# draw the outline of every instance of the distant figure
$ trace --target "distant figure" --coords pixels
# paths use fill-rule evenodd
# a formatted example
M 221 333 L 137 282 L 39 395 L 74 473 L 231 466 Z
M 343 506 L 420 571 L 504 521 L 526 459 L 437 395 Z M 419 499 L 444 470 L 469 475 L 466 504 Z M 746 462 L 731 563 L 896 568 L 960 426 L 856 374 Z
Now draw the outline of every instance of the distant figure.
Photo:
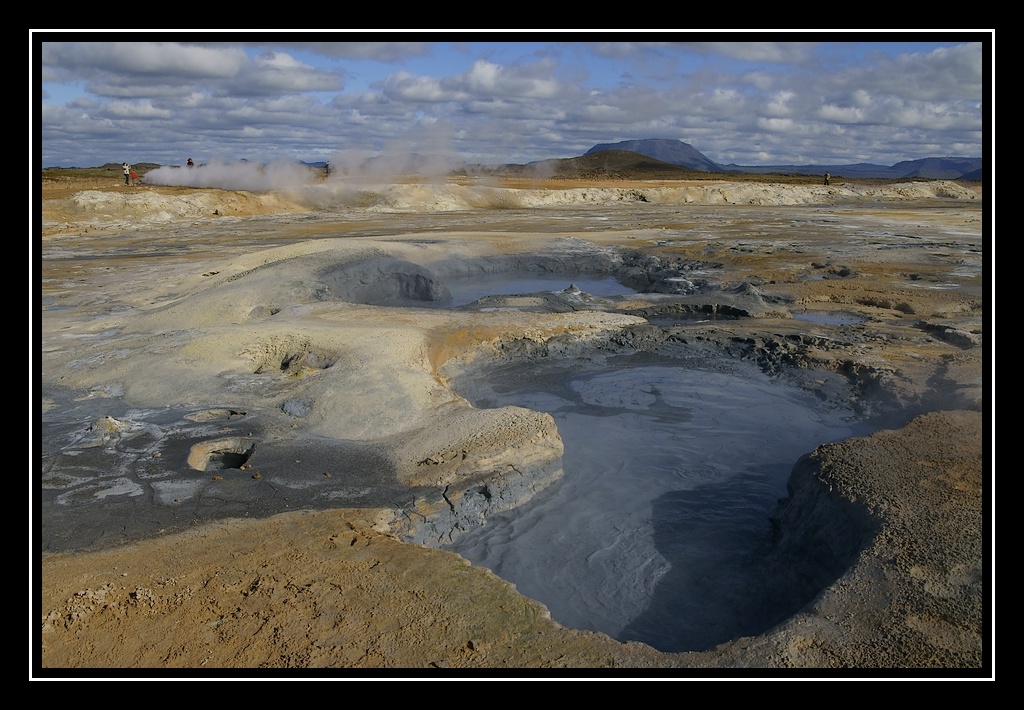
M 831 176 L 830 175 L 827 171 L 824 176 L 824 185 L 827 186 L 830 184 L 830 180 Z
M 130 168 L 130 173 L 131 185 L 136 186 L 138 183 L 138 176 L 136 171 L 134 168 Z
M 192 167 L 194 166 L 194 163 L 192 158 L 188 158 L 187 161 L 187 167 L 191 168 Z
M 332 171 L 332 167 L 329 161 L 325 162 L 325 169 L 326 177 L 329 177 Z
M 130 180 L 131 166 L 126 162 L 122 164 L 122 167 L 125 181 L 125 185 L 130 185 Z

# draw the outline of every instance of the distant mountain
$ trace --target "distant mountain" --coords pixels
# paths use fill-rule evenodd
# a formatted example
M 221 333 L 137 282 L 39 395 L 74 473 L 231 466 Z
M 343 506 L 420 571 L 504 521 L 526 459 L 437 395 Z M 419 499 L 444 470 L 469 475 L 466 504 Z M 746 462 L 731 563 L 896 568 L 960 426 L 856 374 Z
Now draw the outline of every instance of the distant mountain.
M 591 151 L 581 157 L 543 160 L 526 164 L 525 168 L 536 174 L 545 174 L 554 176 L 593 177 L 612 177 L 681 179 L 697 175 L 704 172 L 685 166 L 667 162 L 632 151 L 612 149 L 612 150 Z
M 947 158 L 927 158 L 919 160 L 901 162 L 892 166 L 893 171 L 903 173 L 902 177 L 922 177 L 946 179 L 962 179 L 965 174 L 982 170 L 982 160 L 978 158 L 945 157 Z
M 687 143 L 671 139 L 644 139 L 623 141 L 615 144 L 597 144 L 584 155 L 612 149 L 631 151 L 669 163 L 707 172 L 747 173 L 760 174 L 800 174 L 821 175 L 827 172 L 836 177 L 906 179 L 912 178 L 981 180 L 982 158 L 948 157 L 936 157 L 902 162 L 889 166 L 866 163 L 846 164 L 743 166 L 734 164 L 720 165 L 711 160 Z
M 742 172 L 760 174 L 810 174 L 821 175 L 826 172 L 836 177 L 861 178 L 908 179 L 918 178 L 927 179 L 952 179 L 981 180 L 982 158 L 949 158 L 928 158 L 911 161 L 905 161 L 889 166 L 866 163 L 846 164 L 813 165 L 740 166 L 732 164 L 723 167 L 728 172 Z
M 131 164 L 135 169 L 140 172 L 151 170 L 160 166 L 156 163 L 145 162 L 141 163 L 137 163 Z M 103 170 L 121 172 L 122 170 L 122 164 L 118 163 L 114 163 L 106 163 L 98 168 Z
M 665 139 L 645 139 L 643 140 L 629 140 L 614 144 L 598 144 L 587 151 L 584 155 L 609 150 L 631 151 L 668 163 L 684 166 L 696 170 L 711 172 L 720 172 L 724 170 L 690 145 L 679 140 Z

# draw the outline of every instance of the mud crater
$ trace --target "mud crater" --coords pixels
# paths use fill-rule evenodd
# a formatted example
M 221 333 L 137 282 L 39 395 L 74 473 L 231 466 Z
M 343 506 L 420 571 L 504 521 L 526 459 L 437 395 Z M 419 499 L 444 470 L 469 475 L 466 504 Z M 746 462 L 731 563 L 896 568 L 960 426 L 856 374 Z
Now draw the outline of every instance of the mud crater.
M 620 286 L 615 293 L 604 297 L 614 301 L 634 294 L 695 295 L 716 293 L 720 288 L 708 275 L 721 264 L 676 258 L 666 258 L 636 250 L 622 251 L 591 248 L 579 248 L 560 253 L 503 255 L 468 259 L 454 258 L 423 265 L 389 256 L 378 256 L 329 268 L 319 275 L 322 285 L 317 297 L 368 305 L 448 308 L 474 306 L 453 302 L 453 292 L 476 279 L 481 285 L 492 281 L 495 289 L 505 286 L 508 292 L 485 296 L 491 301 L 478 305 L 489 308 L 501 307 L 493 298 L 556 293 L 572 298 L 588 291 L 576 287 L 576 280 L 612 280 Z M 738 316 L 744 314 L 713 303 L 690 304 L 694 312 L 718 313 Z M 552 288 L 538 291 L 538 281 L 551 277 Z M 539 307 L 554 311 L 562 310 L 554 300 Z
M 309 339 L 273 338 L 263 343 L 253 346 L 241 352 L 240 356 L 250 359 L 253 374 L 264 374 L 277 373 L 292 377 L 298 377 L 330 368 L 338 361 L 337 353 L 314 344 Z
M 229 437 L 196 444 L 192 447 L 188 457 L 188 465 L 193 469 L 199 471 L 212 471 L 230 469 L 241 469 L 255 452 L 256 444 L 254 440 L 242 437 Z

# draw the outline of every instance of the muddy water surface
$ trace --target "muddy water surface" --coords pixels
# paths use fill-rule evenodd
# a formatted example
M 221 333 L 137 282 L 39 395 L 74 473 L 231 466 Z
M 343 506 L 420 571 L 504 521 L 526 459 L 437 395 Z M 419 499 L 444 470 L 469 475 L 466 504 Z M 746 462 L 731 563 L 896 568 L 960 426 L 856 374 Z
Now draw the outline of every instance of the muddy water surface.
M 497 516 L 484 527 L 466 533 L 449 548 L 515 584 L 521 593 L 546 603 L 555 619 L 566 626 L 604 632 L 618 640 L 639 640 L 664 651 L 703 650 L 734 637 L 764 632 L 803 602 L 777 586 L 769 588 L 758 556 L 770 533 L 769 510 L 786 492 L 786 481 L 795 460 L 818 445 L 865 432 L 843 411 L 825 409 L 809 394 L 773 382 L 743 363 L 719 362 L 701 370 L 635 363 L 623 358 L 615 369 L 540 370 L 535 366 L 514 366 L 492 374 L 487 383 L 461 383 L 461 388 L 477 406 L 521 405 L 553 414 L 565 444 L 563 479 L 520 509 Z
M 571 274 L 513 274 L 504 273 L 491 275 L 486 278 L 472 277 L 448 279 L 445 283 L 452 295 L 451 307 L 456 307 L 472 303 L 486 296 L 495 295 L 516 295 L 565 290 L 573 286 L 582 291 L 597 296 L 615 296 L 636 293 L 633 289 L 622 285 L 610 276 L 602 276 Z

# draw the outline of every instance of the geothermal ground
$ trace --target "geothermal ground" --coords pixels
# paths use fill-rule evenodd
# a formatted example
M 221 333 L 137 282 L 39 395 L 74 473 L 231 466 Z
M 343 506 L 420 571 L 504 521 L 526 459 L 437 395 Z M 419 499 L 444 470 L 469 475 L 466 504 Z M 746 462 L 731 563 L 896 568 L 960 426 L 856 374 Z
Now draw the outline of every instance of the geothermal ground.
M 979 187 L 942 181 L 826 186 L 728 182 L 411 180 L 374 184 L 337 180 L 255 191 L 176 186 L 155 171 L 138 186 L 44 172 L 36 311 L 41 353 L 34 421 L 38 451 L 31 474 L 39 628 L 30 642 L 40 677 L 92 669 L 393 669 L 418 673 L 458 669 L 574 669 L 692 675 L 710 672 L 937 670 L 966 677 L 987 677 L 991 663 L 991 576 L 987 428 L 985 229 L 983 197 Z M 471 403 L 500 384 L 499 374 L 611 367 L 626 358 L 669 368 L 752 369 L 872 433 L 827 443 L 811 440 L 793 458 L 784 498 L 766 516 L 772 531 L 761 556 L 769 588 L 785 588 L 792 608 L 778 624 L 699 651 L 670 652 L 563 624 L 508 581 L 444 548 L 498 516 L 512 515 L 567 476 L 565 442 L 554 417 L 538 408 Z M 457 285 L 472 280 L 510 285 L 461 304 Z M 574 286 L 611 280 L 623 288 L 602 294 Z M 560 285 L 518 290 L 542 277 Z

